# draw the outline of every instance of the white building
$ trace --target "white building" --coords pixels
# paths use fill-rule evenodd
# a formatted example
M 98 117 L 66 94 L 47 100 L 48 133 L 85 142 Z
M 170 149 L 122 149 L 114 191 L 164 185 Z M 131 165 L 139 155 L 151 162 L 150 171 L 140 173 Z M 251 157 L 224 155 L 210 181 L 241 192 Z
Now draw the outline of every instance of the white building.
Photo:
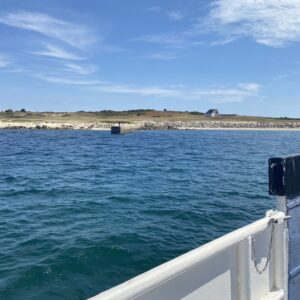
M 209 109 L 205 114 L 205 116 L 210 117 L 219 117 L 220 115 L 219 111 L 216 109 Z

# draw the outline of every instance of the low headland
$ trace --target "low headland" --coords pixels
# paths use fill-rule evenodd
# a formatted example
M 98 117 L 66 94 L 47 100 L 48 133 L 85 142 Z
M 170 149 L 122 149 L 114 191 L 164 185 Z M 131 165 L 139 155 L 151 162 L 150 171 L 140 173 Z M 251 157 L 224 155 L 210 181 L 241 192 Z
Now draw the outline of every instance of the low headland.
M 120 123 L 123 128 L 130 130 L 164 130 L 168 129 L 175 130 L 300 130 L 300 119 L 259 117 L 251 116 L 227 115 L 221 115 L 217 117 L 210 117 L 200 112 L 161 111 L 153 110 L 106 111 L 92 112 L 40 112 L 14 111 L 9 110 L 4 112 L 0 112 L 0 129 L 19 129 L 58 130 L 110 130 L 111 126 Z

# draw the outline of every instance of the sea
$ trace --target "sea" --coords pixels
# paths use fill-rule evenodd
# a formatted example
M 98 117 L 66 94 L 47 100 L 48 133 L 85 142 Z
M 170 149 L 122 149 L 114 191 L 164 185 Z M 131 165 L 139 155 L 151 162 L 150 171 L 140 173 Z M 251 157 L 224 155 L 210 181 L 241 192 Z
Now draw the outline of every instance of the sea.
M 249 223 L 263 217 L 266 211 L 275 207 L 275 198 L 268 195 L 268 158 L 273 157 L 300 154 L 300 132 L 280 131 L 139 131 L 123 135 L 112 135 L 107 131 L 49 131 L 27 130 L 0 130 L 0 299 L 85 299 L 116 285 L 175 257 Z

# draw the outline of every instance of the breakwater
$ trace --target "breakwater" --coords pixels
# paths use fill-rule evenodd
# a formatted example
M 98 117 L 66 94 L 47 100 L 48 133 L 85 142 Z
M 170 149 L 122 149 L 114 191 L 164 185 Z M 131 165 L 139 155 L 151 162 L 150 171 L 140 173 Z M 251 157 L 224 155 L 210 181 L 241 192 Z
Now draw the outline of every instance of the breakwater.
M 176 129 L 180 130 L 191 129 L 197 130 L 198 129 L 300 129 L 300 122 L 266 122 L 244 121 L 170 121 L 154 122 L 145 122 L 144 129 L 152 130 L 159 129 L 157 130 L 164 129 Z

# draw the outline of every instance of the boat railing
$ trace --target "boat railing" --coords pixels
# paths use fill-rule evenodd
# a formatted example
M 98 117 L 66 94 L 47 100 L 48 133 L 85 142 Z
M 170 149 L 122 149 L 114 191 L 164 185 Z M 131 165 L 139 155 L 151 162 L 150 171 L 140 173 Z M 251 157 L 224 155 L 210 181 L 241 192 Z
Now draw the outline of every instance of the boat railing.
M 221 237 L 134 278 L 120 285 L 91 298 L 95 300 L 148 299 L 158 299 L 171 300 L 182 299 L 186 300 L 199 299 L 215 300 L 220 299 L 283 299 L 286 290 L 284 274 L 286 274 L 287 250 L 285 242 L 286 238 L 285 213 L 276 211 L 269 211 L 264 218 Z

